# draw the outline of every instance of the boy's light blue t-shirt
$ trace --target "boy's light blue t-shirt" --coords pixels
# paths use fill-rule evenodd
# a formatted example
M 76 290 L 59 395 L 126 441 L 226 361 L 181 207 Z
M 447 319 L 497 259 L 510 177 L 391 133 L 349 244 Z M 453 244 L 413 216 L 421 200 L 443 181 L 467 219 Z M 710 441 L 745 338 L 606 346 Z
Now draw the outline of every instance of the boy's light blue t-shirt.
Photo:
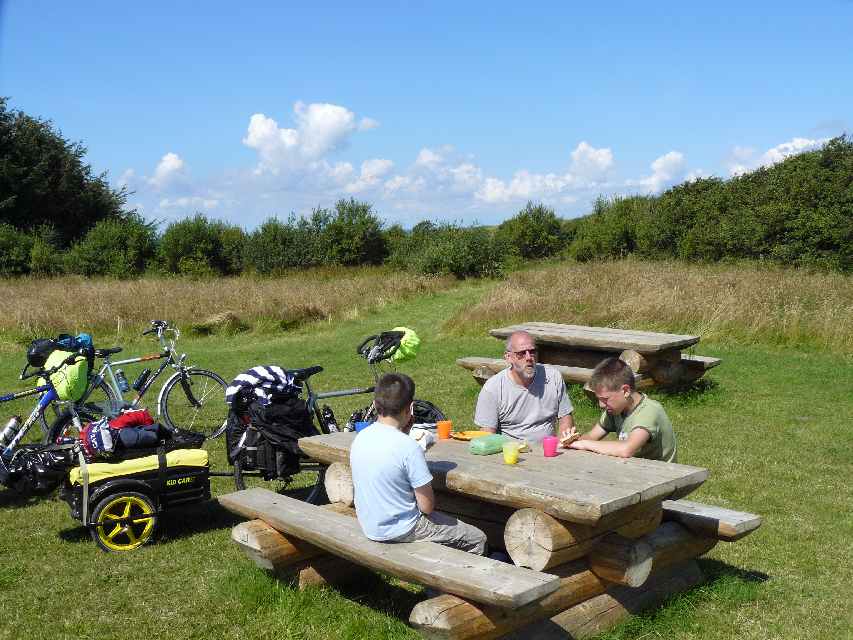
M 413 489 L 428 484 L 433 479 L 425 460 L 424 453 L 415 440 L 391 426 L 376 422 L 358 433 L 351 447 L 350 454 L 356 513 L 362 529 L 368 538 L 379 541 L 392 540 L 411 532 L 420 516 Z

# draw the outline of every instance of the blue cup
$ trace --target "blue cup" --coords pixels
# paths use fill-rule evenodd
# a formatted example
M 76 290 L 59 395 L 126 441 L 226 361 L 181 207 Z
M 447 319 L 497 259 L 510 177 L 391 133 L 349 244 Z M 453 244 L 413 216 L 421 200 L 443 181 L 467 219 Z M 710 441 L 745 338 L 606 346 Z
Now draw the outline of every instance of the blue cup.
M 369 426 L 373 422 L 365 421 L 359 421 L 355 423 L 355 432 L 359 432 L 363 429 Z

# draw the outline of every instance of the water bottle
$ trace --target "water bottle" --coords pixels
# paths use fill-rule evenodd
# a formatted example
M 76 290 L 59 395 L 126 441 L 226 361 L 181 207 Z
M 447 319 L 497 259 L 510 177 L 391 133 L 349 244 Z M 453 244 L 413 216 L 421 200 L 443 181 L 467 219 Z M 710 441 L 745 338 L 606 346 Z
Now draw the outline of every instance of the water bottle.
M 139 375 L 133 383 L 131 387 L 139 393 L 145 384 L 151 372 L 151 368 L 145 368 Z
M 18 416 L 13 416 L 8 422 L 0 433 L 0 448 L 4 448 L 11 443 L 19 431 L 21 426 L 21 418 Z
M 339 431 L 334 414 L 331 408 L 327 405 L 323 405 L 321 412 L 322 417 L 324 422 L 330 433 L 335 433 Z
M 122 393 L 126 393 L 130 390 L 130 386 L 123 370 L 119 369 L 115 371 L 115 378 L 119 389 Z

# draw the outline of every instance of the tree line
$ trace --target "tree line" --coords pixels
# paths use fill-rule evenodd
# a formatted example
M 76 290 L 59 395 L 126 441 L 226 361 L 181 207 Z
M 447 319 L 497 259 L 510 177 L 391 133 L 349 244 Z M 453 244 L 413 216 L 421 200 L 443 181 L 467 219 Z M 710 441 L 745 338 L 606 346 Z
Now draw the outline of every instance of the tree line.
M 128 192 L 109 188 L 105 174 L 94 175 L 84 160 L 86 148 L 65 140 L 52 123 L 8 108 L 6 98 L 0 98 L 0 276 L 76 274 L 126 278 L 150 273 L 213 276 L 253 273 L 266 276 L 301 268 L 329 265 L 387 265 L 426 274 L 451 274 L 457 277 L 497 277 L 527 260 L 559 256 L 582 261 L 617 258 L 629 255 L 704 261 L 747 258 L 850 272 L 853 268 L 853 142 L 845 136 L 831 140 L 820 149 L 788 158 L 783 162 L 730 179 L 706 178 L 685 182 L 657 196 L 598 198 L 589 216 L 562 220 L 550 207 L 530 201 L 510 219 L 492 227 L 423 221 L 408 229 L 384 223 L 369 203 L 343 198 L 330 209 L 316 208 L 306 217 L 271 218 L 252 231 L 197 213 L 162 229 L 126 207 Z

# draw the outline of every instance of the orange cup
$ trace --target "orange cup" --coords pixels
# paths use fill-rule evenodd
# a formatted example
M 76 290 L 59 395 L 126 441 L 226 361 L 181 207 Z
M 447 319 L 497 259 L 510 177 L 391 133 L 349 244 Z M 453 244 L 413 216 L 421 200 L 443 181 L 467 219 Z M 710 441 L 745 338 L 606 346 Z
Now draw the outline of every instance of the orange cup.
M 449 439 L 452 429 L 452 421 L 448 420 L 443 420 L 436 423 L 438 439 L 442 440 L 445 439 Z

